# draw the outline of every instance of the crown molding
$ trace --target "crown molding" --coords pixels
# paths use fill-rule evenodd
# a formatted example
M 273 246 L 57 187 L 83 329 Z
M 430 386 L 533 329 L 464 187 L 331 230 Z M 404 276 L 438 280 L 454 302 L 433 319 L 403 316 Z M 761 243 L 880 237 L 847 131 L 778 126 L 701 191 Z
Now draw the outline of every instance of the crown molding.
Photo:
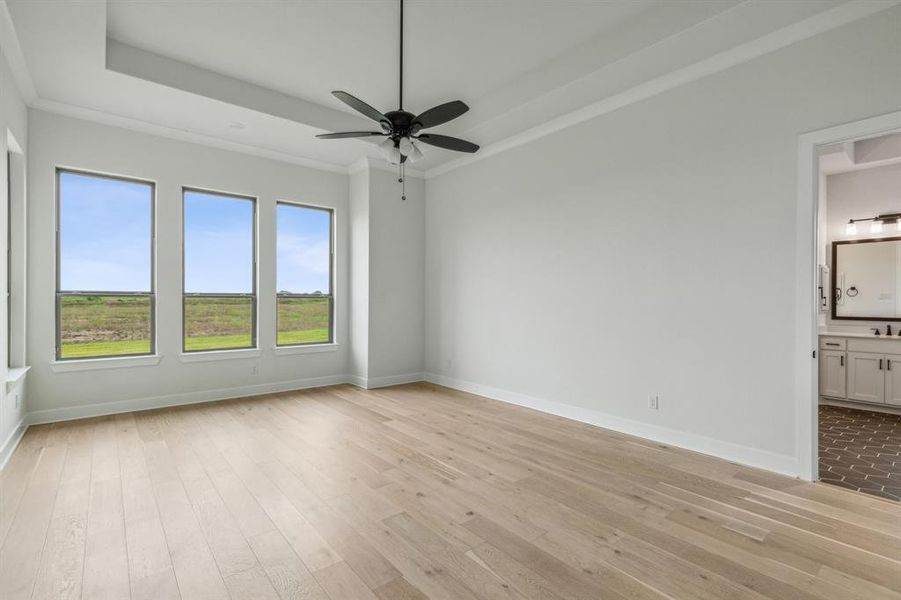
M 869 16 L 900 4 L 901 0 L 853 0 L 799 22 L 648 81 L 556 118 L 485 146 L 476 154 L 453 160 L 426 170 L 424 176 L 428 179 L 447 173 L 592 119 L 741 64 L 807 39 Z

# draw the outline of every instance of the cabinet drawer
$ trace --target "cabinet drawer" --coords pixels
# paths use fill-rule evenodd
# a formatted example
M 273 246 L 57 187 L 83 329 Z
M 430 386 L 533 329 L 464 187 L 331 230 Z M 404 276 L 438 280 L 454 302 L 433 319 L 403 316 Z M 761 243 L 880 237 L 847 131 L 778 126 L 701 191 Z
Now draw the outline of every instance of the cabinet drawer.
M 842 350 L 846 349 L 846 339 L 837 337 L 827 337 L 823 336 L 825 337 L 820 337 L 820 348 L 824 350 Z
M 893 354 L 901 354 L 901 340 L 896 337 L 889 337 L 885 336 L 879 337 L 874 336 L 871 338 L 847 338 L 847 351 Z

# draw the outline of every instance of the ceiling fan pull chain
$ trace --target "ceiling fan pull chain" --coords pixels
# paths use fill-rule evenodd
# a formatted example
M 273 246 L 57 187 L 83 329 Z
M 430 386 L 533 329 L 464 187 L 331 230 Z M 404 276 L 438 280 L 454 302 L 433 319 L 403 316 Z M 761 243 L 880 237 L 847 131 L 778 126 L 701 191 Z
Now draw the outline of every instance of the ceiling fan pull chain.
M 402 193 L 401 200 L 404 201 L 406 200 L 405 187 L 405 164 L 401 163 L 399 166 L 399 176 L 398 180 L 402 185 Z

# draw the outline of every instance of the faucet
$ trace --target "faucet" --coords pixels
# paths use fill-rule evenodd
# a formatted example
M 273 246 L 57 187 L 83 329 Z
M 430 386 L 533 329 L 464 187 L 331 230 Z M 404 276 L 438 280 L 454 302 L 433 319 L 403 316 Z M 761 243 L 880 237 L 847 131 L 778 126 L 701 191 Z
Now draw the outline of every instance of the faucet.
M 886 329 L 886 334 L 887 336 L 891 336 L 892 335 L 891 324 L 887 324 Z
M 878 327 L 874 328 L 870 328 L 872 332 L 873 331 L 874 331 L 874 335 L 877 336 L 881 336 L 880 331 Z

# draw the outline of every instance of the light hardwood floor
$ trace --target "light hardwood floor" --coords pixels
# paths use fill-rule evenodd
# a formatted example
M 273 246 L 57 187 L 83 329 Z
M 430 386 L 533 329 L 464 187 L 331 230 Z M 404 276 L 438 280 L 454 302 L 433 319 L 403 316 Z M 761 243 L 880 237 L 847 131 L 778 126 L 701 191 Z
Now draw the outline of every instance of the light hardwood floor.
M 343 386 L 32 427 L 0 477 L 0 598 L 235 599 L 405 600 L 689 598 L 693 599 L 866 600 L 901 599 L 901 505 L 823 484 L 810 484 L 432 385 L 417 384 L 372 391 Z

